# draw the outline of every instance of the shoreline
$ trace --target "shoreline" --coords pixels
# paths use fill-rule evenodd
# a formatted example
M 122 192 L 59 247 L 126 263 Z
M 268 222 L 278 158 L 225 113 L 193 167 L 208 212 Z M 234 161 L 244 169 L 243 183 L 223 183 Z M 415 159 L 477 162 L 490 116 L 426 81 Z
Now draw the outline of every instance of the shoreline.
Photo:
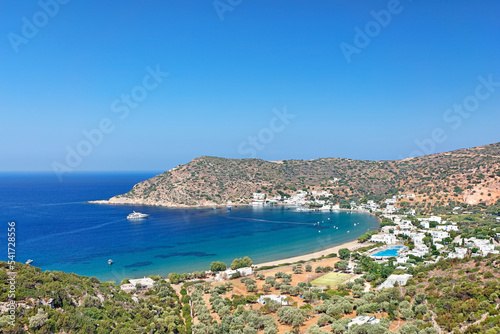
M 174 209 L 176 208 L 189 209 L 202 209 L 213 208 L 222 209 L 228 206 L 223 204 L 203 205 L 190 205 L 168 204 L 146 203 L 139 200 L 133 201 L 113 201 L 109 200 L 91 200 L 84 202 L 87 204 L 114 205 L 134 205 L 141 206 L 162 207 Z M 304 208 L 309 206 L 306 205 L 293 204 L 283 203 L 279 203 L 272 205 L 255 205 L 247 203 L 232 203 L 230 207 L 271 207 L 276 206 Z M 348 209 L 340 208 L 334 210 L 324 211 L 317 209 L 311 209 L 310 212 L 351 212 L 364 213 L 372 215 L 376 217 L 380 220 L 378 216 L 372 212 L 365 211 L 356 209 Z
M 369 246 L 376 243 L 369 242 L 361 243 L 357 240 L 353 240 L 348 242 L 319 251 L 302 255 L 271 261 L 265 262 L 252 265 L 258 268 L 265 266 L 277 266 L 281 264 L 288 263 L 292 263 L 300 261 L 305 261 L 307 262 L 313 259 L 319 258 L 327 255 L 332 253 L 336 253 L 338 257 L 339 250 L 343 248 L 347 248 L 351 251 Z

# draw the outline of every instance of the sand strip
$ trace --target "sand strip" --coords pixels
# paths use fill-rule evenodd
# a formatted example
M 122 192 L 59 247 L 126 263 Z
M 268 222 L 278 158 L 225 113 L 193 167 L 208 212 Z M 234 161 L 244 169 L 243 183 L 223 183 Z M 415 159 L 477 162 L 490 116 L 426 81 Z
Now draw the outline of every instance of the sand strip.
M 325 256 L 331 253 L 338 253 L 339 250 L 343 248 L 347 248 L 352 251 L 361 248 L 372 245 L 374 244 L 370 242 L 360 243 L 357 240 L 349 242 L 336 246 L 320 251 L 299 256 L 278 260 L 261 263 L 254 265 L 258 267 L 265 266 L 273 266 L 285 263 L 290 263 L 300 261 L 307 261 L 314 258 L 318 258 L 322 256 Z

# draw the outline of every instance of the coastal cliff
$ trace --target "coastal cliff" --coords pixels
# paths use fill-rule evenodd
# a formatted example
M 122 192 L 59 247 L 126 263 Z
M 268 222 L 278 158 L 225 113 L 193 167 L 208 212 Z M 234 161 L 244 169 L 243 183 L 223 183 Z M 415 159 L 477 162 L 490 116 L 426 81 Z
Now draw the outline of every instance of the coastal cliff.
M 179 166 L 135 185 L 128 193 L 115 196 L 108 200 L 96 201 L 92 203 L 154 205 L 172 207 L 185 207 L 223 205 L 230 201 L 236 204 L 249 204 L 253 193 L 265 193 L 268 197 L 293 195 L 297 190 L 315 191 L 325 191 L 333 196 L 328 199 L 336 203 L 365 198 L 379 200 L 398 194 L 415 194 L 414 201 L 432 203 L 438 201 L 445 203 L 452 201 L 474 204 L 484 203 L 489 204 L 496 203 L 500 197 L 500 143 L 395 161 L 367 161 L 336 158 L 323 158 L 312 160 L 286 160 L 273 162 L 256 159 L 230 159 L 205 156 L 199 157 L 184 165 Z

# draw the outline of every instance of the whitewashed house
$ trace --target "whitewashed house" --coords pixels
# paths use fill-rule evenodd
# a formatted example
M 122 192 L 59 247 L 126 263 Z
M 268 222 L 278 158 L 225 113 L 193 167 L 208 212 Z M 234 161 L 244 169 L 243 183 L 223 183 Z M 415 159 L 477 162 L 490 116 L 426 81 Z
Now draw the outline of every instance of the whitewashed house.
M 449 237 L 450 236 L 448 232 L 444 231 L 431 231 L 427 232 L 430 233 L 432 237 L 433 243 L 440 242 L 444 241 L 442 240 Z
M 412 277 L 412 275 L 408 274 L 405 274 L 401 275 L 391 275 L 376 289 L 380 290 L 386 288 L 393 288 L 396 282 L 399 286 L 403 286 L 406 285 L 408 279 Z
M 458 226 L 454 225 L 439 225 L 435 227 L 439 230 L 443 230 L 448 232 L 455 231 L 459 231 L 459 230 Z
M 266 305 L 267 301 L 271 300 L 275 302 L 279 303 L 283 306 L 289 305 L 287 301 L 286 300 L 287 297 L 282 295 L 263 295 L 259 297 L 260 298 L 256 301 L 262 305 Z
M 137 279 L 130 279 L 129 282 L 132 285 L 136 288 L 139 289 L 148 289 L 153 288 L 154 282 L 154 280 L 148 277 L 149 278 L 143 277 L 145 278 Z
M 229 269 L 226 270 L 217 274 L 216 273 L 215 281 L 226 280 L 231 278 L 238 272 L 242 278 L 250 275 L 253 274 L 253 269 L 250 267 L 243 267 L 245 268 L 240 268 L 235 270 Z
M 448 258 L 452 259 L 454 258 L 463 259 L 466 255 L 468 250 L 466 248 L 456 247 L 454 252 L 452 252 L 448 254 Z
M 397 243 L 397 239 L 395 235 L 391 234 L 375 234 L 377 235 L 372 235 L 370 241 L 373 242 L 378 243 L 395 244 Z
M 360 326 L 364 324 L 370 324 L 372 325 L 381 323 L 379 322 L 381 321 L 374 316 L 358 316 L 354 318 L 353 318 L 351 322 L 348 323 L 348 329 L 352 328 L 351 327 L 351 326 L 356 325 Z

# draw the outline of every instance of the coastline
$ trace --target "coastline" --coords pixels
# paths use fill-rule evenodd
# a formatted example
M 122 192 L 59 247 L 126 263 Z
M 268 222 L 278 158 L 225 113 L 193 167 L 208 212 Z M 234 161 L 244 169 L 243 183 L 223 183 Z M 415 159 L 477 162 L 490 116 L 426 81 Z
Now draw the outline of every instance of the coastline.
M 253 266 L 257 268 L 265 266 L 275 266 L 302 261 L 306 262 L 326 256 L 331 253 L 335 253 L 338 255 L 340 249 L 346 248 L 352 251 L 369 246 L 373 245 L 376 243 L 369 242 L 359 243 L 356 237 L 354 240 L 344 242 L 341 244 L 329 247 L 325 249 L 309 253 L 260 263 L 254 263 Z M 107 200 L 89 201 L 85 203 L 94 204 L 121 205 L 132 205 L 159 206 L 174 209 L 196 209 L 216 207 L 217 210 L 225 208 L 225 205 L 179 205 L 177 204 L 169 205 L 154 203 L 145 203 L 144 201 L 136 199 L 135 200 L 127 199 L 116 199 L 114 200 Z M 376 217 L 380 225 L 380 217 L 371 212 L 353 209 L 338 209 L 333 211 L 350 213 L 354 212 L 368 214 Z M 275 206 L 290 207 L 301 207 L 300 205 L 284 203 L 280 203 Z M 251 207 L 255 205 L 240 203 L 236 204 L 232 203 L 234 208 L 241 207 Z M 311 210 L 311 212 L 319 211 L 321 210 Z
M 275 266 L 286 263 L 291 263 L 301 261 L 308 261 L 313 259 L 322 257 L 332 253 L 336 253 L 338 255 L 339 250 L 343 248 L 347 248 L 352 251 L 357 249 L 366 247 L 375 244 L 371 242 L 360 243 L 356 240 L 348 242 L 319 251 L 293 257 L 271 261 L 256 264 L 252 265 L 256 267 L 269 266 Z

